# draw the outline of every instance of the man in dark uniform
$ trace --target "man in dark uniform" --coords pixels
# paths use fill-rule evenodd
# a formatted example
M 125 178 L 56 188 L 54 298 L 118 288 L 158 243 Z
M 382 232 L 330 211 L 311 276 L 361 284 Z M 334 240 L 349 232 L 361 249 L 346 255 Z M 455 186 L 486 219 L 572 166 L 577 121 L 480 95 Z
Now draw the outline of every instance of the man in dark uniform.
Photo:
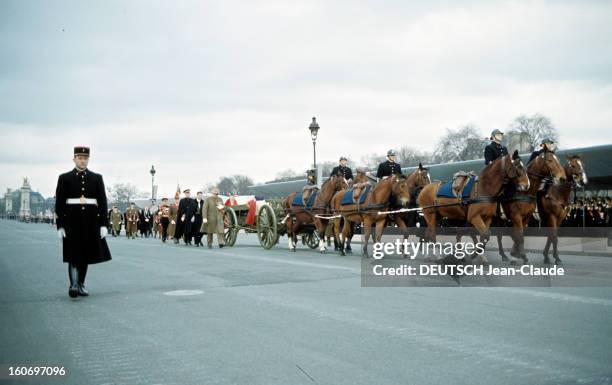
M 546 152 L 549 152 L 554 153 L 556 149 L 556 147 L 555 143 L 552 139 L 548 138 L 546 138 L 542 140 L 540 145 L 540 149 L 533 152 L 532 153 L 528 162 L 528 163 L 539 156 L 540 155 Z
M 501 144 L 504 133 L 498 129 L 494 129 L 491 133 L 490 137 L 491 143 L 485 147 L 484 154 L 485 165 L 488 165 L 497 159 L 509 154 L 508 153 L 507 147 Z M 508 198 L 513 197 L 516 191 L 513 183 L 505 185 L 503 195 Z M 501 222 L 496 222 L 494 226 L 501 226 L 506 217 L 505 213 L 502 213 L 502 207 L 498 202 L 496 212 L 497 217 Z
M 59 176 L 56 191 L 56 208 L 58 235 L 62 240 L 63 246 L 63 262 L 68 263 L 69 281 L 70 279 L 69 295 L 72 298 L 89 295 L 84 286 L 88 265 L 112 260 L 105 238 L 108 233 L 107 199 L 102 176 L 87 169 L 90 152 L 90 148 L 80 146 L 74 148 L 74 169 Z
M 541 219 L 542 208 L 540 200 L 543 196 L 547 196 L 547 192 L 550 186 L 552 186 L 553 182 L 552 178 L 544 177 L 536 193 L 536 204 L 538 213 Z M 549 152 L 554 153 L 556 149 L 555 143 L 552 139 L 548 138 L 544 138 L 540 144 L 540 149 L 532 152 L 528 164 L 542 154 Z
M 353 178 L 352 170 L 348 166 L 348 160 L 346 157 L 342 156 L 339 161 L 339 165 L 333 168 L 330 174 L 330 177 L 340 174 L 341 175 L 350 183 L 350 182 Z
M 203 197 L 203 193 L 199 190 L 196 195 L 196 201 L 195 199 L 196 208 L 194 216 L 194 220 L 192 226 L 192 235 L 195 241 L 196 246 L 203 246 L 203 243 L 201 241 L 203 234 L 200 230 L 202 223 L 203 218 L 202 215 L 202 209 L 204 202 Z
M 399 163 L 396 163 L 396 152 L 392 149 L 387 152 L 387 160 L 379 165 L 376 176 L 379 179 L 383 179 L 392 175 L 401 174 L 401 167 Z
M 501 144 L 503 137 L 504 133 L 498 129 L 494 129 L 491 133 L 490 139 L 491 143 L 485 147 L 484 156 L 485 161 L 485 165 L 488 165 L 495 160 L 503 156 L 508 155 L 508 151 L 506 147 Z
M 168 198 L 164 197 L 161 204 L 159 209 L 160 211 L 160 219 L 161 235 L 161 239 L 165 244 L 167 237 L 168 231 L 168 227 L 170 223 L 170 210 L 168 202 Z
M 178 217 L 174 239 L 174 243 L 178 244 L 180 238 L 184 236 L 185 245 L 191 245 L 192 234 L 191 227 L 195 219 L 194 215 L 196 210 L 196 201 L 190 197 L 190 189 L 184 190 L 185 197 L 180 200 L 178 210 L 177 219 Z

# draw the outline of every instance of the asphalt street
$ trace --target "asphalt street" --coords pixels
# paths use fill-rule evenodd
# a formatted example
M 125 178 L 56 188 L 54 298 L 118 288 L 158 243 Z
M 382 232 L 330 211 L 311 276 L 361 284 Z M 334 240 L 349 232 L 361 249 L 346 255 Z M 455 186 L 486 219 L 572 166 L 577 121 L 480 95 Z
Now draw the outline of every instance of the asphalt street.
M 239 235 L 236 247 L 212 250 L 162 243 L 157 239 L 108 238 L 113 261 L 90 266 L 86 284 L 91 296 L 75 300 L 68 298 L 67 266 L 61 262 L 60 243 L 52 226 L 0 220 L 0 366 L 61 365 L 69 372 L 63 378 L 4 378 L 0 383 L 71 384 L 393 384 L 612 384 L 612 287 L 549 288 L 501 287 L 361 287 L 361 258 L 357 255 L 342 257 L 334 253 L 322 255 L 301 245 L 296 253 L 287 252 L 285 239 L 271 251 L 260 248 L 254 236 Z M 587 258 L 563 256 L 564 262 L 577 265 L 584 261 L 598 269 L 600 264 Z

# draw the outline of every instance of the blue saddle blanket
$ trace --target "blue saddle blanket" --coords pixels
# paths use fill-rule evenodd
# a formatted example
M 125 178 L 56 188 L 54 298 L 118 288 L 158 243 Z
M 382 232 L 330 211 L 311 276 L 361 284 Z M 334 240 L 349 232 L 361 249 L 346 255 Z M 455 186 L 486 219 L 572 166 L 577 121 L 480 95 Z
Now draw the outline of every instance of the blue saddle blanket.
M 453 192 L 452 187 L 452 181 L 446 183 L 441 186 L 437 193 L 437 197 L 456 198 Z M 472 189 L 474 184 L 475 177 L 470 177 L 467 182 L 463 189 L 461 198 L 466 199 L 464 198 L 469 198 Z
M 297 192 L 292 202 L 292 206 L 304 206 L 303 197 L 303 193 L 301 192 Z M 311 208 L 314 204 L 318 191 L 315 190 L 310 196 L 308 201 L 306 204 L 306 208 Z
M 353 197 L 354 193 L 354 189 L 348 189 L 344 194 L 341 203 L 341 205 L 347 205 L 354 204 L 354 201 Z M 359 198 L 359 204 L 363 204 L 370 189 L 370 186 L 366 186 L 362 191 Z

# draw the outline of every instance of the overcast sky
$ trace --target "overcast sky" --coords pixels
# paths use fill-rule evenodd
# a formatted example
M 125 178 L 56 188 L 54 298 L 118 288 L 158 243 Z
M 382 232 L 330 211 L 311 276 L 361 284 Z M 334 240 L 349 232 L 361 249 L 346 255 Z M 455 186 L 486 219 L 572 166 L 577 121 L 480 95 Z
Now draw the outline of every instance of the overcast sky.
M 564 148 L 612 143 L 612 2 L 560 1 L 543 2 L 405 1 L 162 1 L 16 1 L 0 2 L 0 189 L 19 187 L 23 176 L 29 177 L 34 190 L 53 196 L 58 174 L 72 169 L 72 147 L 80 144 L 92 146 L 91 169 L 103 174 L 107 185 L 129 181 L 150 192 L 150 166 L 155 164 L 160 195 L 172 195 L 178 179 L 182 187 L 199 188 L 225 174 L 245 173 L 261 183 L 285 169 L 306 170 L 312 161 L 312 146 L 307 126 L 316 115 L 321 127 L 317 147 L 319 160 L 335 160 L 342 154 L 358 160 L 366 154 L 404 145 L 430 150 L 444 130 L 472 122 L 486 134 L 494 127 L 505 129 L 516 115 L 540 113 L 550 117 L 559 130 Z

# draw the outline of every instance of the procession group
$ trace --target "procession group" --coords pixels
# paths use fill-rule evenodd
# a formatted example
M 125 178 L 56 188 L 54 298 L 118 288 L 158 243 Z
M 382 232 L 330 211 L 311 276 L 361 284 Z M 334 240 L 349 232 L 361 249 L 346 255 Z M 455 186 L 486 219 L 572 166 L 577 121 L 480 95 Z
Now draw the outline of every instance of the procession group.
M 176 245 L 182 239 L 186 245 L 205 246 L 202 242 L 203 235 L 207 233 L 207 247 L 212 248 L 214 234 L 217 234 L 219 247 L 224 247 L 224 239 L 223 214 L 224 202 L 219 195 L 220 191 L 216 186 L 211 191 L 211 195 L 204 199 L 202 191 L 198 191 L 195 198 L 191 198 L 191 189 L 183 190 L 184 197 L 179 200 L 179 191 L 176 192 L 174 202 L 170 203 L 167 197 L 162 198 L 161 203 L 153 213 L 148 205 L 143 209 L 136 207 L 135 203 L 131 202 L 129 207 L 122 214 L 116 205 L 108 212 L 108 218 L 111 228 L 111 233 L 113 237 L 119 236 L 123 226 L 126 238 L 146 237 L 160 238 L 164 243 L 168 240 L 173 240 Z

